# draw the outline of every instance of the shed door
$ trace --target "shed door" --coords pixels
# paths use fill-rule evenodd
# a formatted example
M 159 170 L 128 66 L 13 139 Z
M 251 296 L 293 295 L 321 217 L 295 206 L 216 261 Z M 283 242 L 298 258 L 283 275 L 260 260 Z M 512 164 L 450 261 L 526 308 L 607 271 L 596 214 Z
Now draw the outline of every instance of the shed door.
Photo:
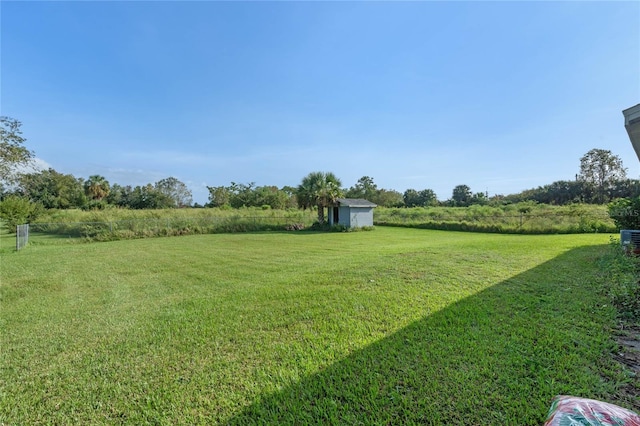
M 338 207 L 334 207 L 333 210 L 333 222 L 334 224 L 338 224 L 339 222 L 339 209 Z

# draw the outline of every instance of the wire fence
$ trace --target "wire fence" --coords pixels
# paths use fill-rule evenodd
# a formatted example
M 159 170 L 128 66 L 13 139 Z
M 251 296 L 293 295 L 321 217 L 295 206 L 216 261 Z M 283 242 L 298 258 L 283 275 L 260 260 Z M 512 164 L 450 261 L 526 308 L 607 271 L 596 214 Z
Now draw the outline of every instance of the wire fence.
M 165 236 L 201 234 L 246 232 L 300 230 L 311 224 L 300 222 L 300 218 L 285 217 L 245 216 L 234 216 L 230 217 L 191 217 L 146 219 L 134 219 L 103 222 L 68 222 L 46 223 L 31 223 L 30 232 L 33 241 L 39 243 L 56 242 L 62 239 L 70 241 L 104 241 Z

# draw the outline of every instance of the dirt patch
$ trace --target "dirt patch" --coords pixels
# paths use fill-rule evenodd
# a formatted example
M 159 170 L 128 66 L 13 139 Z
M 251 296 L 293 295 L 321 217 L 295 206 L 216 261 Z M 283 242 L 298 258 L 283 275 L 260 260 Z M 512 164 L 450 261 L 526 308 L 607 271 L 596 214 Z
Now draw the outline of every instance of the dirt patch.
M 632 373 L 629 383 L 625 384 L 620 390 L 618 397 L 622 400 L 633 406 L 636 411 L 640 410 L 640 326 L 634 325 L 624 325 L 620 327 L 620 332 L 616 339 L 620 349 L 614 354 L 614 358 L 619 362 L 625 365 Z

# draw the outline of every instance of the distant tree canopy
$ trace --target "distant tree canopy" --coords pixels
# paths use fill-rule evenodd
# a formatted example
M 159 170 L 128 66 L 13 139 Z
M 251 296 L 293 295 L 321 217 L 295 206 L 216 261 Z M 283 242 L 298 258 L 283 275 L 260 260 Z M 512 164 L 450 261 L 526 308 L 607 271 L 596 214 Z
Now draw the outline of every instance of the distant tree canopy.
M 438 205 L 437 197 L 434 191 L 430 189 L 426 189 L 419 191 L 413 189 L 409 189 L 404 192 L 403 197 L 404 206 L 409 207 L 423 207 L 434 206 Z
M 466 206 L 470 205 L 472 200 L 473 194 L 470 187 L 466 185 L 457 185 L 453 190 L 451 199 L 455 206 Z
M 208 201 L 207 207 L 219 207 L 230 206 L 230 200 L 231 194 L 229 188 L 224 186 L 207 186 L 209 193 Z
M 149 184 L 133 187 L 128 185 L 123 187 L 115 183 L 106 199 L 106 203 L 120 207 L 134 209 L 156 209 L 173 208 L 177 207 L 176 202 L 171 196 L 159 190 L 155 185 Z
M 170 207 L 175 207 L 182 208 L 191 206 L 192 202 L 192 193 L 184 183 L 174 177 L 169 177 L 156 182 L 154 186 L 156 190 L 171 200 L 173 205 Z
M 70 174 L 63 174 L 51 169 L 21 175 L 17 181 L 16 188 L 11 194 L 27 198 L 32 202 L 39 203 L 48 209 L 67 209 L 71 208 L 98 209 L 104 208 L 109 205 L 126 208 L 137 209 L 151 209 L 183 207 L 191 204 L 191 193 L 182 182 L 174 178 L 169 178 L 158 181 L 155 185 L 149 184 L 134 187 L 115 184 L 111 185 L 104 177 L 97 175 L 90 176 L 86 181 L 81 178 L 77 178 Z
M 597 149 L 592 149 L 580 159 L 580 172 L 574 181 L 561 180 L 536 188 L 525 190 L 519 193 L 507 195 L 501 198 L 501 202 L 510 202 L 515 203 L 528 200 L 536 201 L 540 203 L 561 205 L 571 203 L 584 203 L 603 204 L 619 198 L 628 198 L 640 196 L 640 180 L 626 178 L 626 170 L 623 166 L 621 159 L 607 150 Z
M 233 208 L 250 207 L 258 207 L 276 209 L 283 209 L 296 207 L 296 202 L 291 187 L 284 187 L 281 189 L 275 186 L 256 186 L 254 182 L 244 184 L 232 182 L 230 186 L 207 186 L 209 193 L 209 202 L 205 205 L 208 207 L 229 207 Z
M 394 190 L 382 189 L 378 189 L 376 196 L 369 200 L 378 205 L 384 207 L 401 207 L 404 205 L 403 196 L 400 192 Z
M 350 188 L 346 191 L 345 196 L 349 198 L 356 198 L 365 199 L 369 200 L 373 202 L 372 198 L 375 198 L 378 190 L 377 186 L 374 182 L 373 178 L 366 176 L 362 176 L 357 182 L 354 186 Z
M 106 197 L 109 193 L 110 189 L 110 185 L 108 181 L 102 176 L 98 175 L 92 175 L 84 183 L 84 187 L 86 195 L 90 199 L 99 201 Z
M 389 207 L 399 207 L 404 205 L 402 194 L 396 191 L 378 188 L 372 177 L 366 176 L 362 176 L 355 185 L 344 191 L 344 196 L 348 198 L 359 198 L 368 200 L 380 206 Z
M 21 195 L 33 202 L 42 204 L 46 209 L 57 209 L 80 208 L 84 207 L 87 203 L 87 198 L 84 187 L 83 179 L 77 178 L 70 174 L 62 174 L 49 167 L 49 169 L 38 172 L 21 175 L 18 180 L 16 194 Z

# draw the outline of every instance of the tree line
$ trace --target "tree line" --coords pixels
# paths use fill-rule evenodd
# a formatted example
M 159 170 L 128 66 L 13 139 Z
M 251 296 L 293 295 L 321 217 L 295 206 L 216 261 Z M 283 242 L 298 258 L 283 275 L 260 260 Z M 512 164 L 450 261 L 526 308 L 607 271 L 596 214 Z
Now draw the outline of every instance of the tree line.
M 41 204 L 45 209 L 67 209 L 71 208 L 94 209 L 102 209 L 108 206 L 136 209 L 174 208 L 191 206 L 192 202 L 191 192 L 184 183 L 173 177 L 168 177 L 157 182 L 133 187 L 129 185 L 110 184 L 105 178 L 99 175 L 92 175 L 88 179 L 78 178 L 70 174 L 62 174 L 50 168 L 42 171 L 22 174 L 17 178 L 12 187 L 3 192 L 3 198 L 10 196 L 25 198 L 32 202 Z
M 331 173 L 314 172 L 305 177 L 297 187 L 258 186 L 254 183 L 231 183 L 225 186 L 208 186 L 208 202 L 203 206 L 193 204 L 192 193 L 185 183 L 174 177 L 168 177 L 153 183 L 137 186 L 111 184 L 101 175 L 92 175 L 86 179 L 60 173 L 53 169 L 25 172 L 25 168 L 34 157 L 34 153 L 26 148 L 20 121 L 7 117 L 0 117 L 0 200 L 14 196 L 38 204 L 47 209 L 67 209 L 71 208 L 100 209 L 110 206 L 135 209 L 179 208 L 186 207 L 212 207 L 229 208 L 256 207 L 278 209 L 324 207 L 338 197 L 366 199 L 380 206 L 389 207 L 467 206 L 474 205 L 501 205 L 526 201 L 559 205 L 574 203 L 603 204 L 621 198 L 632 198 L 640 196 L 640 180 L 627 178 L 621 159 L 607 150 L 592 149 L 580 159 L 580 170 L 574 180 L 560 181 L 514 194 L 489 196 L 484 192 L 473 192 L 469 186 L 462 184 L 454 187 L 450 199 L 440 200 L 432 189 L 408 189 L 401 193 L 395 190 L 379 188 L 371 176 L 363 176 L 351 187 L 343 188 L 339 179 Z

